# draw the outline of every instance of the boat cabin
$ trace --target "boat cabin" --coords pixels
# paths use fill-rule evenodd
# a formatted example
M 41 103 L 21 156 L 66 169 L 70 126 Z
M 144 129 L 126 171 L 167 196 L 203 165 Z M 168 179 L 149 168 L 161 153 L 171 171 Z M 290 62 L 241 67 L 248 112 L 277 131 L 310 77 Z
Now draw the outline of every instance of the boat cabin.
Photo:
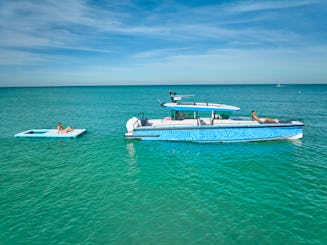
M 223 111 L 210 111 L 212 112 L 206 111 L 201 111 L 199 114 L 199 111 L 193 111 L 185 110 L 187 111 L 181 110 L 171 110 L 171 119 L 174 120 L 194 119 L 196 119 L 204 117 L 214 119 L 228 119 L 231 117 L 232 113 L 233 112 Z

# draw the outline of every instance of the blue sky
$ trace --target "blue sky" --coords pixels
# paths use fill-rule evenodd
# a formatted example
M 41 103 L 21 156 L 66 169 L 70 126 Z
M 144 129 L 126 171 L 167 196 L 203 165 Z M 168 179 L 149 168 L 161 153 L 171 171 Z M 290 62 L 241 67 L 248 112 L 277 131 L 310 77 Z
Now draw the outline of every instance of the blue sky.
M 127 0 L 113 1 L 81 1 L 73 0 L 59 1 L 55 0 L 35 1 L 0 1 L 0 86 L 115 85 L 142 84 L 194 84 L 285 83 L 327 83 L 327 2 L 312 0 L 284 1 L 191 1 L 131 1 Z

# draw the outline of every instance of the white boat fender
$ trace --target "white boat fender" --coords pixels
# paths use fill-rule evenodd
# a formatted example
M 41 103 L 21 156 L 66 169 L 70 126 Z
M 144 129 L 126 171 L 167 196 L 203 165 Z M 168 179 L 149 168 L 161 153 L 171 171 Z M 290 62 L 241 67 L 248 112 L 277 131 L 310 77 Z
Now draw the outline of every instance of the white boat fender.
M 128 132 L 133 132 L 134 129 L 141 126 L 141 122 L 137 117 L 133 117 L 127 121 L 126 126 Z

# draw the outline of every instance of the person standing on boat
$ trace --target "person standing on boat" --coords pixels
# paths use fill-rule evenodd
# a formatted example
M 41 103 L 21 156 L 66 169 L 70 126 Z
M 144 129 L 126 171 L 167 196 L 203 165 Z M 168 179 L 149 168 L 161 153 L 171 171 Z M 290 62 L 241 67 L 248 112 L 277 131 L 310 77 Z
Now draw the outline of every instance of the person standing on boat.
M 256 111 L 254 110 L 252 110 L 252 120 L 254 121 L 258 121 L 260 123 L 277 123 L 280 121 L 277 119 L 263 118 L 259 118 L 256 114 Z
M 169 90 L 170 98 L 171 96 L 171 101 L 174 103 L 176 103 L 176 99 L 175 101 L 174 96 L 176 96 L 176 93 L 171 91 L 172 90 Z

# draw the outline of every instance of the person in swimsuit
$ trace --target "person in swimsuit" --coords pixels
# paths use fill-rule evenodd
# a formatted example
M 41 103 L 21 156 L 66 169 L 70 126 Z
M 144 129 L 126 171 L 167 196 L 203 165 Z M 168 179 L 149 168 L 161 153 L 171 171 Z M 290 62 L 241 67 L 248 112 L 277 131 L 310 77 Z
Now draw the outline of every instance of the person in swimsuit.
M 62 133 L 66 133 L 72 131 L 73 129 L 69 126 L 65 129 L 64 130 L 60 121 L 57 126 L 57 129 L 59 134 Z
M 264 118 L 260 118 L 256 115 L 256 111 L 254 109 L 252 112 L 252 120 L 254 121 L 258 121 L 260 123 L 277 123 L 280 121 L 277 119 Z

